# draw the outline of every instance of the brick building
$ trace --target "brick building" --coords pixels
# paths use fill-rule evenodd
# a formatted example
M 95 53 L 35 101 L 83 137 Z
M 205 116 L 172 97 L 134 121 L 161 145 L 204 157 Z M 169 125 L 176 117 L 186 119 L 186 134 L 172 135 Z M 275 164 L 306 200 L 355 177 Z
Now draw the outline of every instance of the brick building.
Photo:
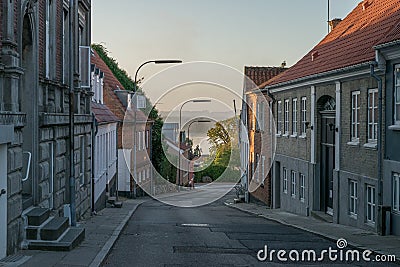
M 323 216 L 338 223 L 375 231 L 382 231 L 383 217 L 380 212 L 380 182 L 383 178 L 378 160 L 383 151 L 379 143 L 384 140 L 377 137 L 383 123 L 379 119 L 379 93 L 381 88 L 377 79 L 371 76 L 371 67 L 380 61 L 380 55 L 375 52 L 374 47 L 383 41 L 387 43 L 399 39 L 393 32 L 398 32 L 398 22 L 400 18 L 400 6 L 397 0 L 363 0 L 342 22 L 332 23 L 332 31 L 297 63 L 284 73 L 270 80 L 263 90 L 269 92 L 274 98 L 273 111 L 276 122 L 277 150 L 273 170 L 273 207 L 304 215 Z M 376 68 L 376 73 L 380 79 L 385 80 L 385 71 L 380 63 Z M 385 192 L 389 195 L 389 183 Z
M 0 157 L 2 163 L 0 167 L 0 188 L 3 192 L 0 197 L 0 258 L 13 253 L 24 244 L 31 245 L 31 241 L 23 242 L 29 227 L 24 219 L 32 211 L 39 209 L 45 213 L 56 217 L 69 216 L 73 224 L 90 212 L 91 144 L 92 122 L 90 103 L 91 96 L 89 75 L 90 71 L 89 56 L 91 8 L 91 0 L 81 0 L 70 6 L 70 1 L 10 1 L 0 0 L 0 47 L 1 51 L 0 64 Z M 70 110 L 74 117 L 74 128 L 70 132 Z M 74 95 L 73 102 L 69 97 Z
M 117 172 L 118 180 L 118 186 L 113 179 L 109 181 L 108 187 L 112 196 L 117 187 L 119 192 L 126 196 L 133 197 L 142 193 L 141 188 L 146 188 L 146 191 L 150 189 L 153 175 L 151 161 L 151 135 L 152 121 L 140 110 L 136 110 L 136 116 L 132 106 L 133 93 L 124 89 L 122 85 L 113 74 L 106 64 L 94 50 L 91 59 L 92 57 L 92 63 L 103 75 L 103 103 L 118 119 L 117 130 L 117 142 L 118 158 L 117 162 L 118 168 Z M 133 126 L 136 119 L 136 170 L 135 167 L 135 154 L 134 147 Z M 134 179 L 135 170 L 137 174 L 136 179 Z
M 244 72 L 246 77 L 245 84 L 244 93 L 246 105 L 243 106 L 245 110 L 241 116 L 246 116 L 244 124 L 246 128 L 243 132 L 247 132 L 247 136 L 241 136 L 241 150 L 247 154 L 241 157 L 247 157 L 246 161 L 248 165 L 243 168 L 247 170 L 245 175 L 249 179 L 245 186 L 253 197 L 263 202 L 269 207 L 271 204 L 271 181 L 269 171 L 273 159 L 272 141 L 271 137 L 272 133 L 270 122 L 271 117 L 270 110 L 270 106 L 271 98 L 265 94 L 259 91 L 260 86 L 270 79 L 286 70 L 284 63 L 281 67 L 245 67 Z

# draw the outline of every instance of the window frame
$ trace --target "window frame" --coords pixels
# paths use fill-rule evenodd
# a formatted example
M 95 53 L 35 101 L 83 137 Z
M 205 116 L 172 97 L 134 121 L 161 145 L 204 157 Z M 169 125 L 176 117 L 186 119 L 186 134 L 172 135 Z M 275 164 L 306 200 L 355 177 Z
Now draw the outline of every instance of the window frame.
M 297 106 L 298 101 L 297 98 L 293 98 L 292 101 L 292 134 L 293 136 L 297 136 L 298 132 L 297 133 L 298 119 L 298 113 L 297 109 L 298 105 Z
M 377 137 L 378 121 L 375 121 L 375 116 L 377 115 L 378 111 L 378 98 L 377 100 L 378 94 L 378 88 L 368 89 L 368 131 L 367 133 L 368 143 L 376 143 L 377 141 Z M 371 105 L 371 99 L 372 101 L 372 108 Z M 371 128 L 372 126 L 372 130 L 371 132 Z M 372 112 L 372 117 L 371 115 Z M 371 135 L 372 132 L 372 137 Z
M 283 179 L 283 193 L 287 194 L 288 192 L 288 173 L 287 168 L 283 168 L 283 173 L 282 171 Z
M 351 92 L 351 141 L 354 142 L 359 142 L 360 138 L 360 123 L 359 119 L 360 113 L 360 90 L 356 90 L 356 91 Z
M 282 117 L 282 102 L 281 100 L 277 102 L 277 127 L 276 131 L 277 129 L 277 134 L 280 135 L 282 134 L 282 128 L 283 124 Z
M 375 224 L 376 220 L 376 190 L 375 186 L 369 185 L 367 183 L 366 188 L 366 219 L 367 223 L 371 224 Z M 370 216 L 371 214 L 371 218 Z
M 305 175 L 302 173 L 301 172 L 299 176 L 300 182 L 300 188 L 299 197 L 301 202 L 305 202 Z
M 301 134 L 302 136 L 306 136 L 307 124 L 307 97 L 302 97 L 301 100 L 301 115 L 302 119 L 301 130 Z
M 291 171 L 291 196 L 292 198 L 296 198 L 296 189 L 297 172 L 293 171 Z
M 400 64 L 396 64 L 394 67 L 394 74 L 393 78 L 394 80 L 393 84 L 394 88 L 394 92 L 393 113 L 394 125 L 400 126 L 400 115 L 396 113 L 399 111 L 399 113 L 400 113 Z
M 400 213 L 400 173 L 393 172 L 392 175 L 392 183 L 393 181 L 392 188 L 392 210 L 397 213 Z
M 358 212 L 357 208 L 358 206 L 358 182 L 355 180 L 350 180 L 349 183 L 349 213 L 351 217 L 353 217 L 357 218 Z
M 289 134 L 289 99 L 286 99 L 284 105 L 284 129 L 283 131 L 285 136 L 288 136 Z

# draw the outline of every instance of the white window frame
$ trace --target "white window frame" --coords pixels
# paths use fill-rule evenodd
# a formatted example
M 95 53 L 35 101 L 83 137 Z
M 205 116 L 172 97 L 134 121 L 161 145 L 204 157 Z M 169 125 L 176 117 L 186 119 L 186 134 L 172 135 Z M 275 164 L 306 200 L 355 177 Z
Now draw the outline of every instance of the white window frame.
M 400 213 L 400 173 L 393 173 L 392 178 L 393 176 L 393 187 L 392 185 L 393 191 L 392 190 L 393 199 L 393 211 L 399 213 Z
M 298 114 L 297 109 L 297 98 L 293 98 L 295 99 L 292 99 L 292 134 L 293 136 L 297 136 L 298 117 L 297 114 Z
M 286 195 L 288 192 L 288 172 L 286 168 L 283 168 L 283 191 Z
M 50 29 L 51 9 L 51 0 L 47 0 L 46 3 L 45 25 L 45 72 L 46 78 L 50 78 L 50 62 L 51 46 L 50 41 L 51 43 L 50 37 L 51 37 L 50 33 Z
M 289 134 L 289 99 L 287 99 L 285 100 L 284 111 L 284 131 L 283 131 L 285 136 L 288 136 Z
M 300 200 L 301 202 L 305 202 L 305 175 L 301 173 L 300 174 L 300 193 L 299 191 L 300 196 Z
M 395 65 L 394 74 L 394 106 L 393 110 L 394 114 L 393 113 L 394 119 L 394 124 L 396 125 L 400 125 L 400 64 L 396 64 L 398 65 Z
M 358 201 L 358 182 L 354 180 L 350 180 L 349 183 L 349 210 L 350 216 L 355 217 L 357 217 L 358 211 L 357 213 Z
M 255 159 L 256 173 L 256 178 L 257 184 L 260 180 L 260 167 L 258 163 L 259 163 L 259 160 L 260 156 L 257 152 L 255 155 Z
M 376 191 L 375 187 L 371 185 L 367 185 L 366 188 L 366 210 L 367 208 L 366 215 L 366 219 L 367 223 L 371 224 L 375 224 L 376 218 L 376 195 Z
M 282 128 L 283 124 L 282 117 L 282 101 L 278 101 L 277 104 L 277 134 L 280 135 L 282 134 Z
M 377 100 L 378 90 L 377 88 L 373 89 L 369 89 L 368 92 L 368 142 L 371 143 L 376 143 L 377 141 L 377 135 L 378 121 L 375 120 L 375 116 L 377 115 L 378 109 L 378 101 L 375 100 Z
M 293 171 L 291 171 L 291 196 L 292 198 L 296 198 L 296 184 L 297 176 L 297 172 Z
M 302 119 L 301 132 L 302 136 L 306 136 L 307 124 L 307 97 L 302 97 L 301 100 L 301 113 Z
M 354 142 L 359 142 L 360 132 L 360 122 L 358 118 L 360 114 L 360 91 L 353 91 L 351 97 L 352 95 L 351 102 L 351 141 Z

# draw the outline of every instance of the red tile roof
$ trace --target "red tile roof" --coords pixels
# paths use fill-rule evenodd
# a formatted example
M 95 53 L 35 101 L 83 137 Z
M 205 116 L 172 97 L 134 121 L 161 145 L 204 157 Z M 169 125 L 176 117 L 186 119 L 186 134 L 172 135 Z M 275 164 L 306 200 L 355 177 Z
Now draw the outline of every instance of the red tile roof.
M 245 66 L 244 70 L 244 74 L 252 81 L 253 81 L 255 85 L 259 86 L 277 75 L 286 70 L 286 68 L 282 67 L 261 67 Z
M 113 74 L 104 61 L 100 57 L 97 52 L 93 50 L 94 54 L 91 57 L 91 63 L 104 72 L 103 91 L 103 99 L 104 103 L 109 109 L 113 113 L 117 116 L 120 121 L 123 121 L 125 118 L 125 113 L 126 109 L 114 91 L 117 90 L 124 90 L 123 86 Z M 146 122 L 147 117 L 140 109 L 137 113 L 137 122 Z
M 91 106 L 92 110 L 95 115 L 96 120 L 101 124 L 106 123 L 118 122 L 119 120 L 119 118 L 115 116 L 107 106 L 99 103 L 93 102 L 91 102 Z
M 364 0 L 318 44 L 314 48 L 292 67 L 282 74 L 272 79 L 264 85 L 276 85 L 312 75 L 326 72 L 360 64 L 375 60 L 375 52 L 373 47 L 376 45 L 389 42 L 400 39 L 400 0 Z

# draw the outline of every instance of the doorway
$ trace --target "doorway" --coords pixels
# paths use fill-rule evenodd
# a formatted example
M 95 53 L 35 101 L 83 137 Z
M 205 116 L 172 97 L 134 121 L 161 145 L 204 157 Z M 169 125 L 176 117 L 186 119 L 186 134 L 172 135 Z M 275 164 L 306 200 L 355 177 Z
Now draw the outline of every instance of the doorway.
M 0 145 L 0 259 L 6 257 L 7 247 L 7 145 Z
M 321 187 L 322 198 L 321 200 L 322 206 L 326 213 L 333 216 L 333 173 L 335 166 L 335 115 L 334 111 L 326 111 L 321 113 L 321 161 Z
M 35 172 L 37 168 L 35 167 L 36 153 L 37 149 L 34 148 L 37 146 L 36 138 L 38 129 L 37 100 L 35 70 L 36 72 L 34 41 L 31 19 L 29 14 L 25 14 L 23 21 L 22 46 L 22 50 L 21 65 L 24 70 L 24 74 L 21 79 L 21 91 L 20 96 L 21 102 L 20 104 L 22 112 L 26 114 L 26 119 L 27 123 L 22 130 L 23 140 L 23 172 L 22 193 L 23 201 L 22 205 L 24 210 L 34 205 L 35 201 L 34 191 L 36 177 Z

